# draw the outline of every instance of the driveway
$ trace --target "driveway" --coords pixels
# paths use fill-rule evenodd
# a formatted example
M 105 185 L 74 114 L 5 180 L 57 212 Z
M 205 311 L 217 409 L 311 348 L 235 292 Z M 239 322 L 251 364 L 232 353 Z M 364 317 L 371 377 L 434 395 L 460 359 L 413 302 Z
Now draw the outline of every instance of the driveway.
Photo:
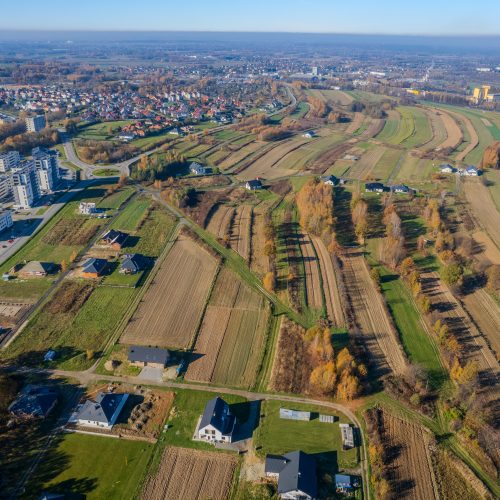
M 135 379 L 142 381 L 163 382 L 163 368 L 158 368 L 146 366 L 142 369 L 140 373 Z

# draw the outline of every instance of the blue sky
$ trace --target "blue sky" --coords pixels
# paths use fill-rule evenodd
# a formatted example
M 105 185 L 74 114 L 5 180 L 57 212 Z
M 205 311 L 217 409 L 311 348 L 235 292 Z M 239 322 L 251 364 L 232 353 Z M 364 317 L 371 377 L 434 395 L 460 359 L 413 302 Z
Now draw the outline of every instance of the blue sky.
M 172 30 L 201 31 L 278 31 L 301 32 L 461 35 L 466 34 L 500 34 L 500 0 L 422 0 L 418 1 L 384 0 L 51 0 L 2 0 L 0 23 L 0 29 L 25 30 L 143 30 L 168 31 Z

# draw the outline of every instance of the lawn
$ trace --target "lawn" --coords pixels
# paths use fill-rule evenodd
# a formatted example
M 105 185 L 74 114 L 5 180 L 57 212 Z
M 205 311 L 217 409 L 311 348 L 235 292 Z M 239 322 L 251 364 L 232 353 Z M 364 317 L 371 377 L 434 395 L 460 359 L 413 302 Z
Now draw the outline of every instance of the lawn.
M 261 416 L 260 424 L 254 436 L 255 445 L 260 455 L 273 454 L 281 454 L 297 450 L 301 450 L 310 454 L 317 454 L 321 457 L 327 457 L 332 466 L 347 467 L 355 467 L 358 462 L 358 448 L 343 451 L 339 426 L 339 422 L 350 423 L 343 415 L 336 414 L 329 409 L 316 406 L 275 401 L 265 401 L 261 409 Z M 313 412 L 313 419 L 309 421 L 299 421 L 282 419 L 278 416 L 280 407 Z M 333 424 L 320 422 L 318 417 L 318 413 L 337 416 L 336 420 Z
M 434 388 L 438 389 L 447 378 L 447 374 L 441 363 L 439 353 L 434 341 L 426 331 L 421 317 L 408 289 L 398 276 L 393 274 L 382 266 L 378 266 L 381 276 L 381 289 L 398 331 L 404 349 L 411 362 L 419 364 L 428 372 L 431 384 Z
M 209 444 L 191 440 L 199 418 L 203 412 L 207 402 L 219 394 L 204 391 L 186 390 L 178 390 L 175 394 L 174 404 L 172 410 L 171 415 L 167 421 L 169 428 L 165 436 L 165 441 L 167 445 L 191 448 L 203 449 L 213 451 L 218 449 Z M 239 422 L 244 422 L 248 417 L 249 406 L 246 399 L 239 396 L 226 394 L 221 396 L 230 406 L 230 409 L 237 418 Z
M 105 168 L 101 169 L 97 169 L 92 172 L 95 176 L 102 177 L 109 177 L 114 176 L 118 177 L 120 175 L 120 171 L 115 169 Z
M 51 449 L 40 467 L 46 469 L 46 479 L 43 485 L 35 484 L 28 484 L 28 491 L 32 492 L 32 497 L 38 496 L 41 490 L 67 494 L 68 498 L 107 499 L 131 499 L 136 497 L 145 475 L 154 447 L 149 443 L 78 434 L 64 434 L 57 446 Z M 44 464 L 51 464 L 50 469 Z
M 132 122 L 131 120 L 123 120 L 121 121 L 113 121 L 97 123 L 92 125 L 84 126 L 80 127 L 77 137 L 82 139 L 97 140 L 106 140 L 113 139 L 116 134 L 118 130 Z

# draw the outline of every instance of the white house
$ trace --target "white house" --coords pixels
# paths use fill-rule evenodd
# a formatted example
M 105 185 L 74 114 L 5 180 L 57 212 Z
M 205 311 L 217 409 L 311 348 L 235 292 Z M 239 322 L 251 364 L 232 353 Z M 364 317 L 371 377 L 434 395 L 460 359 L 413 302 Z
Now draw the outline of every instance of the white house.
M 233 438 L 233 434 L 236 423 L 235 417 L 230 411 L 228 404 L 218 396 L 207 403 L 198 428 L 198 439 L 205 440 L 211 443 L 231 443 Z
M 256 180 L 250 180 L 246 182 L 245 186 L 247 190 L 257 190 L 262 189 L 262 182 L 258 179 L 254 179 Z
M 464 170 L 463 175 L 468 176 L 477 176 L 479 175 L 479 171 L 476 167 L 472 166 L 470 166 Z
M 440 165 L 439 169 L 441 173 L 452 173 L 456 170 L 449 164 L 443 164 L 441 165 Z
M 302 134 L 303 139 L 304 138 L 306 138 L 310 139 L 314 137 L 314 133 L 310 131 L 308 131 Z

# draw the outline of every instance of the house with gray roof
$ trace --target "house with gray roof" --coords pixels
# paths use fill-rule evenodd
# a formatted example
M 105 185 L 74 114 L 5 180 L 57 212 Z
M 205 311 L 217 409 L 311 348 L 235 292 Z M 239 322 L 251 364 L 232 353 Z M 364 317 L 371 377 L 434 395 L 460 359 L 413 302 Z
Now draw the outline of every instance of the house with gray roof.
M 148 366 L 158 368 L 163 368 L 167 365 L 170 355 L 169 350 L 156 347 L 140 346 L 130 346 L 128 352 L 128 361 L 135 366 L 143 367 Z
M 54 263 L 35 261 L 30 261 L 21 268 L 18 273 L 20 277 L 44 277 L 52 273 L 56 272 L 57 267 Z
M 265 470 L 266 476 L 278 479 L 278 486 L 277 491 L 280 498 L 294 500 L 311 500 L 317 497 L 317 486 L 316 463 L 315 459 L 311 456 L 301 451 L 295 451 L 282 455 L 267 455 L 265 465 Z
M 99 427 L 108 429 L 112 428 L 121 412 L 127 400 L 129 395 L 125 393 L 107 393 L 99 392 L 95 400 L 96 401 L 88 400 L 82 405 L 79 408 L 71 418 L 71 422 L 84 426 L 91 427 Z
M 227 403 L 218 396 L 207 403 L 198 428 L 198 438 L 213 443 L 231 443 L 236 422 L 236 418 L 231 412 Z
M 56 404 L 58 399 L 57 391 L 51 387 L 34 385 L 30 384 L 23 388 L 16 399 L 13 402 L 8 409 L 10 413 L 19 417 L 45 417 L 52 411 Z
M 138 254 L 127 254 L 121 264 L 119 272 L 122 274 L 135 274 L 139 272 L 144 269 L 145 265 L 145 259 L 142 255 Z

